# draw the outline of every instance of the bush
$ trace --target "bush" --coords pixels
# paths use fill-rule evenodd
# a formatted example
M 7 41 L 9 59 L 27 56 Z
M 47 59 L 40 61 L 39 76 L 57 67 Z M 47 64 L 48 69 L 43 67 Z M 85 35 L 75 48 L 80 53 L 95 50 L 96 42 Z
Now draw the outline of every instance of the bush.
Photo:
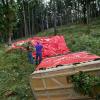
M 28 99 L 33 100 L 32 92 L 30 88 L 29 79 L 29 75 L 33 72 L 35 67 L 34 66 L 34 65 L 29 64 L 29 62 L 27 60 L 27 54 L 24 52 L 16 51 L 12 52 L 9 54 L 10 53 L 5 53 L 4 50 L 0 50 L 0 57 L 1 55 L 0 64 L 0 100 L 30 100 Z
M 100 92 L 100 91 L 99 91 L 97 91 L 96 90 L 98 87 L 99 89 L 100 90 L 100 77 L 92 76 L 87 74 L 83 72 L 79 72 L 81 73 L 72 76 L 72 81 L 74 85 L 75 91 L 76 91 L 84 95 L 92 96 L 96 95 L 95 96 L 99 93 L 96 92 Z

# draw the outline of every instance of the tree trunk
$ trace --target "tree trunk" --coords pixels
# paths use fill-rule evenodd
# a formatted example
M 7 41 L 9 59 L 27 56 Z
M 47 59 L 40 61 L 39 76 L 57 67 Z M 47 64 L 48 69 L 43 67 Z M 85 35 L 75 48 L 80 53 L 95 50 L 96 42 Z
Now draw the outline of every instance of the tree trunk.
M 25 26 L 24 27 L 25 37 L 28 36 L 28 31 L 26 19 L 25 8 L 24 4 L 24 0 L 23 1 L 23 11 L 24 23 Z
M 74 10 L 75 4 L 73 0 L 72 4 L 72 8 L 73 14 L 71 11 L 71 17 L 70 15 L 71 19 L 71 23 L 74 23 L 74 20 L 76 20 L 76 15 L 75 17 L 76 13 L 75 15 L 75 8 Z
M 78 23 L 78 10 L 77 12 L 78 5 L 77 7 L 78 3 L 76 1 L 75 6 L 75 20 L 77 25 Z
M 84 4 L 83 11 L 83 17 L 84 15 L 83 19 L 83 23 L 86 24 L 87 20 L 86 19 L 86 6 Z
M 80 6 L 78 1 L 78 23 L 80 23 Z
M 10 35 L 9 37 L 8 44 L 11 45 L 12 44 L 11 37 Z
M 31 32 L 30 21 L 31 21 L 30 18 L 30 13 L 29 2 L 28 5 L 28 15 L 29 19 L 28 17 L 29 22 L 28 20 L 29 24 L 29 34 L 31 37 Z
M 60 26 L 62 26 L 62 16 L 60 16 Z
M 90 20 L 90 4 L 87 4 L 87 24 L 89 24 Z
M 11 45 L 12 43 L 12 36 L 13 34 L 10 30 L 8 40 L 8 45 Z
M 66 23 L 68 26 L 69 20 L 68 9 L 66 7 L 66 14 L 65 12 L 66 19 Z
M 56 22 L 56 15 L 54 13 L 54 34 L 57 35 L 57 30 L 56 27 L 57 29 Z
M 32 10 L 32 36 L 35 32 L 34 25 L 34 19 L 33 8 Z
M 43 33 L 44 29 L 44 16 L 41 15 L 41 30 Z
M 56 2 L 54 0 L 54 35 L 57 35 L 57 31 L 56 20 Z
M 69 14 L 68 12 L 69 16 L 69 26 L 71 23 L 71 15 L 72 17 L 71 12 L 71 7 L 69 10 Z
M 48 20 L 48 16 L 46 16 L 46 29 L 50 28 L 49 27 Z

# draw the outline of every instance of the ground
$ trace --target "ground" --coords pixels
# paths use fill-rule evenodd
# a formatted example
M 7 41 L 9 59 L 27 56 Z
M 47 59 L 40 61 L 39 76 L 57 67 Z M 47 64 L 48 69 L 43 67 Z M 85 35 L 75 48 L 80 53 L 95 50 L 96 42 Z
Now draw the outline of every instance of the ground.
M 5 47 L 5 44 L 0 44 L 0 79 L 0 100 L 33 100 L 33 97 L 29 82 L 29 75 L 34 71 L 35 67 L 35 65 L 29 64 L 27 59 L 27 55 L 26 52 L 24 52 L 17 50 L 13 52 L 9 53 L 5 53 L 5 51 L 7 47 Z M 72 52 L 83 51 L 88 51 L 95 54 L 100 55 L 100 21 L 98 20 L 99 21 L 95 22 L 88 26 L 84 25 L 76 25 L 66 26 L 58 27 L 58 35 L 64 35 L 65 40 L 68 46 Z M 53 29 L 50 29 L 46 31 L 38 34 L 37 36 L 44 36 L 53 35 Z

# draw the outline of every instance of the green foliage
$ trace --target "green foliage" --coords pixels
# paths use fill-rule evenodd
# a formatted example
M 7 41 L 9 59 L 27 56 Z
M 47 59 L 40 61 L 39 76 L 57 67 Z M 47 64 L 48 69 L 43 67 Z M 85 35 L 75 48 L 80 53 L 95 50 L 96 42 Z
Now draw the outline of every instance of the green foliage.
M 1 56 L 0 63 L 0 100 L 33 100 L 32 92 L 30 88 L 29 79 L 29 75 L 33 72 L 35 67 L 33 66 L 35 65 L 29 64 L 29 63 L 27 59 L 27 54 L 24 52 L 16 50 L 17 51 L 12 52 L 9 54 L 5 53 L 3 48 L 1 51 L 0 49 L 0 58 Z
M 96 25 L 96 22 L 94 26 L 94 23 L 92 26 L 92 23 L 89 27 L 85 25 L 74 25 L 68 26 L 58 27 L 58 35 L 63 35 L 68 46 L 72 52 L 85 51 L 87 51 L 95 54 L 100 55 L 100 36 L 99 32 L 100 34 L 100 28 L 99 30 L 100 25 Z M 39 33 L 38 36 L 48 36 L 53 35 L 53 33 L 52 35 L 53 31 L 54 30 L 50 29 L 44 33 Z
M 0 30 L 2 38 L 2 42 L 3 41 L 7 40 L 10 34 L 12 35 L 14 28 L 16 24 L 16 4 L 14 0 L 7 0 L 3 2 L 3 0 L 2 0 L 0 6 Z
M 72 76 L 72 81 L 74 85 L 76 91 L 83 94 L 84 95 L 94 96 L 92 95 L 95 94 L 94 91 L 95 93 L 94 88 L 94 87 L 97 88 L 95 87 L 100 88 L 100 81 L 100 77 L 92 76 L 87 74 L 83 72 L 80 72 L 80 73 Z M 97 87 L 98 85 L 99 87 Z M 97 94 L 96 93 L 96 95 L 97 95 Z

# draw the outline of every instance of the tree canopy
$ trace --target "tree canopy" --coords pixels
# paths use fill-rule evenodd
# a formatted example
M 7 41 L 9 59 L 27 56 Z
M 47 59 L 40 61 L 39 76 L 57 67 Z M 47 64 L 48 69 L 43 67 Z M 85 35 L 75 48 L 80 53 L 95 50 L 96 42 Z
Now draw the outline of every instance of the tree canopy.
M 35 34 L 38 32 L 46 30 L 46 29 L 54 27 L 54 32 L 56 36 L 57 30 L 57 26 L 67 25 L 75 23 L 76 24 L 80 24 L 78 23 L 84 24 L 88 24 L 93 20 L 95 20 L 95 18 L 100 16 L 100 0 L 48 0 L 15 0 L 1 0 L 0 3 L 0 37 L 2 38 L 1 41 L 5 41 L 5 42 L 9 40 L 9 44 L 11 44 L 11 39 L 16 39 L 22 37 L 30 36 Z

